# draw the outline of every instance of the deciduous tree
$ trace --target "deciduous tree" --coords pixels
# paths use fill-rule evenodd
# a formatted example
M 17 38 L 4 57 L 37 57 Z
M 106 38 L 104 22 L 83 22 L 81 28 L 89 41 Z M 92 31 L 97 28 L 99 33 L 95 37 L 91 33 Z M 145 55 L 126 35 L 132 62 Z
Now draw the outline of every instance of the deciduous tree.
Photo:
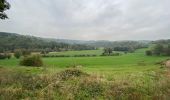
M 7 14 L 4 12 L 9 9 L 10 9 L 10 4 L 5 0 L 0 0 L 0 19 L 4 19 L 8 18 Z

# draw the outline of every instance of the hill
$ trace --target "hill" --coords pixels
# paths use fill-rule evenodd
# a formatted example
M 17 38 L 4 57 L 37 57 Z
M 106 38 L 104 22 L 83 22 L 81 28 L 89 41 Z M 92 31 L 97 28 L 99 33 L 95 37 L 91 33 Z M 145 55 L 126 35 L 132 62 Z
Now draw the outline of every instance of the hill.
M 93 50 L 97 48 L 111 48 L 120 51 L 133 50 L 141 48 L 145 48 L 148 47 L 149 44 L 153 42 L 149 41 L 134 41 L 130 40 L 122 41 L 109 41 L 105 40 L 93 41 L 76 40 L 62 39 L 48 38 L 44 38 L 32 36 L 16 34 L 17 33 L 0 32 L 0 43 L 1 47 L 0 48 L 0 52 L 5 51 L 12 51 L 16 49 L 30 49 L 34 51 L 40 51 L 44 50 L 55 51 L 75 50 Z
M 51 51 L 69 50 L 90 50 L 94 49 L 94 47 L 86 45 L 75 44 L 71 44 L 59 42 L 52 40 L 52 39 L 47 41 L 47 39 L 38 37 L 31 36 L 25 35 L 21 35 L 14 33 L 0 32 L 0 50 L 1 52 L 6 51 L 12 51 L 16 49 L 29 49 L 33 51 L 40 51 L 46 49 L 50 50 Z

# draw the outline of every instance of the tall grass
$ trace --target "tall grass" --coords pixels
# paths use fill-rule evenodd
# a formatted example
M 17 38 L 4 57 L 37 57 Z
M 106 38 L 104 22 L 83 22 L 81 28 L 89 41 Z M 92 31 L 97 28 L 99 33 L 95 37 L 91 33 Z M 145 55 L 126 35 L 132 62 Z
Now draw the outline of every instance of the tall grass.
M 53 100 L 57 99 L 62 100 L 92 100 L 90 99 L 99 100 L 115 100 L 113 99 L 120 100 L 152 100 L 150 99 L 157 100 L 166 100 L 170 99 L 170 84 L 169 75 L 168 77 L 169 70 L 165 69 L 165 71 L 157 72 L 152 72 L 144 73 L 136 75 L 128 75 L 126 78 L 122 79 L 108 80 L 103 76 L 97 76 L 92 74 L 90 75 L 85 73 L 80 70 L 76 69 L 68 69 L 57 73 L 51 74 L 35 74 L 19 72 L 4 68 L 0 68 L 0 99 L 3 100 L 7 100 L 30 99 L 44 99 Z

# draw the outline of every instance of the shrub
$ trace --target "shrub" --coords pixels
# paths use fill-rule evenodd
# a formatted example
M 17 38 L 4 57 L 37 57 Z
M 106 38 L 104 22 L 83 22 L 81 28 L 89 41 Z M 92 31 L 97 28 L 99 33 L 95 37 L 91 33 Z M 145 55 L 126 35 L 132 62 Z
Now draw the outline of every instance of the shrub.
M 21 50 L 15 50 L 14 55 L 18 60 L 22 55 L 22 54 Z
M 20 65 L 27 66 L 37 66 L 38 67 L 43 65 L 43 63 L 41 57 L 38 55 L 31 55 L 26 57 L 25 57 L 20 61 Z
M 145 52 L 147 56 L 152 56 L 152 51 L 148 50 Z
M 89 75 L 85 73 L 80 70 L 76 69 L 68 69 L 63 71 L 59 73 L 57 74 L 59 75 L 57 75 L 59 79 L 66 80 L 67 80 L 72 77 L 78 77 L 83 75 L 87 76 L 85 75 Z
M 78 86 L 77 93 L 75 94 L 75 98 L 78 99 L 82 100 L 83 99 L 90 99 L 94 98 L 92 99 L 97 100 L 101 97 L 102 97 L 105 90 L 104 85 L 102 82 L 92 77 L 89 77 L 82 79 L 80 82 Z

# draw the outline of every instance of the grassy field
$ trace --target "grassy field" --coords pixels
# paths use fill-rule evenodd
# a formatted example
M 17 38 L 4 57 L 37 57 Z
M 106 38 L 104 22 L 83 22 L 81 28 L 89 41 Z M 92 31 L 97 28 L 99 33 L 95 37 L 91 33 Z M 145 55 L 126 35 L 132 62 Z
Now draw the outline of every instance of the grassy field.
M 169 57 L 157 56 L 146 56 L 145 54 L 145 50 L 147 49 L 141 49 L 139 50 L 138 50 L 134 53 L 122 54 L 124 55 L 118 56 L 106 56 L 88 57 L 53 57 L 43 58 L 44 66 L 44 67 L 49 68 L 55 68 L 53 69 L 62 68 L 66 68 L 74 66 L 81 66 L 84 70 L 91 71 L 89 70 L 95 71 L 93 70 L 100 71 L 107 71 L 107 68 L 109 72 L 111 70 L 115 72 L 116 71 L 124 71 L 122 70 L 129 71 L 140 71 L 144 70 L 155 69 L 160 68 L 154 63 L 162 61 L 168 58 Z M 63 55 L 63 54 L 67 55 L 86 54 L 97 54 L 99 55 L 103 52 L 100 50 L 87 50 L 83 51 L 75 51 L 57 52 L 53 52 L 49 54 L 54 54 Z M 0 60 L 0 66 L 13 67 L 19 66 L 19 60 L 14 58 L 8 60 Z M 139 70 L 140 69 L 142 70 Z
M 158 100 L 164 100 L 169 99 L 170 87 L 167 74 L 170 71 L 167 69 L 162 67 L 156 63 L 164 60 L 170 57 L 156 56 L 145 56 L 145 49 L 141 49 L 133 53 L 124 54 L 120 56 L 107 56 L 85 57 L 53 57 L 43 58 L 44 66 L 40 68 L 19 66 L 19 60 L 14 58 L 7 60 L 0 60 L 0 67 L 1 65 L 0 72 L 3 80 L 4 74 L 4 69 L 5 70 L 11 70 L 9 71 L 5 71 L 7 73 L 11 71 L 17 72 L 22 73 L 27 73 L 39 75 L 45 75 L 45 80 L 48 75 L 48 77 L 53 78 L 53 77 L 49 75 L 54 75 L 55 73 L 59 73 L 69 68 L 77 67 L 76 69 L 80 70 L 90 75 L 91 76 L 83 76 L 77 77 L 78 73 L 80 73 L 76 71 L 70 72 L 71 74 L 64 72 L 64 77 L 68 76 L 73 74 L 73 78 L 64 81 L 58 80 L 63 84 L 63 88 L 59 86 L 59 91 L 61 88 L 63 92 L 70 92 L 70 95 L 66 95 L 65 93 L 58 94 L 54 91 L 50 91 L 57 94 L 48 94 L 48 96 L 56 99 L 73 99 L 71 100 L 84 98 L 89 99 L 111 99 L 113 98 L 119 100 L 127 100 L 128 98 L 132 98 L 129 100 L 148 99 L 153 99 L 158 97 Z M 94 50 L 90 51 L 78 51 L 56 52 L 49 53 L 51 54 L 63 55 L 63 54 L 67 55 L 86 54 L 95 54 L 99 55 L 103 52 L 100 50 Z M 8 85 L 1 85 L 1 89 L 3 87 L 4 91 L 0 91 L 1 93 L 5 91 L 10 88 Z M 32 95 L 36 97 L 39 97 L 39 95 L 33 95 L 35 92 L 31 91 Z M 56 83 L 53 83 L 50 78 L 50 83 L 47 82 L 47 84 L 52 84 L 52 83 L 56 85 Z M 74 94 L 75 88 L 77 92 L 82 94 Z M 111 90 L 114 86 L 116 84 L 115 90 Z M 15 84 L 11 84 L 13 85 L 11 88 L 15 88 Z M 92 91 L 94 86 L 97 90 Z M 113 94 L 108 95 L 108 94 L 113 91 Z M 42 89 L 38 90 L 38 94 Z M 115 92 L 120 90 L 120 93 Z M 13 77 L 12 75 L 7 77 Z M 57 98 L 56 96 L 60 97 L 62 98 Z M 105 89 L 101 91 L 100 89 Z M 83 81 L 84 83 L 80 83 Z M 24 98 L 28 96 L 24 96 Z M 87 87 L 92 86 L 93 87 Z M 63 78 L 63 73 L 62 76 Z M 35 81 L 30 81 L 33 82 Z M 32 84 L 34 83 L 29 83 Z M 64 91 L 63 89 L 64 86 Z M 88 94 L 91 93 L 93 94 Z M 8 94 L 3 94 L 6 95 Z M 82 85 L 83 84 L 83 88 Z
M 107 56 L 87 57 L 53 57 L 43 58 L 44 65 L 43 68 L 45 68 L 54 73 L 59 70 L 59 71 L 62 70 L 72 67 L 79 67 L 84 71 L 91 74 L 104 75 L 110 77 L 110 75 L 114 75 L 119 76 L 125 75 L 126 77 L 126 74 L 133 73 L 145 72 L 158 70 L 160 69 L 160 65 L 156 65 L 156 63 L 164 60 L 168 58 L 169 57 L 157 56 L 146 56 L 144 52 L 145 52 L 146 49 L 140 49 L 133 53 L 124 54 L 120 56 Z M 64 55 L 62 54 L 68 55 L 87 54 L 96 54 L 100 55 L 102 52 L 102 50 L 87 50 L 83 51 L 75 51 L 57 52 L 53 52 L 49 54 L 53 54 Z M 14 58 L 11 59 L 1 60 L 0 61 L 0 66 L 3 66 L 11 68 L 26 68 L 19 65 L 19 60 Z
M 160 65 L 157 65 L 154 63 L 162 61 L 168 58 L 169 57 L 155 56 L 146 56 L 144 52 L 145 52 L 146 49 L 140 49 L 133 53 L 124 54 L 120 56 L 106 56 L 88 57 L 53 57 L 43 58 L 44 66 L 46 68 L 50 70 L 55 72 L 57 70 L 63 69 L 71 67 L 78 66 L 85 71 L 89 73 L 106 74 L 122 73 L 121 74 L 136 72 L 140 72 L 152 70 L 156 70 L 160 68 Z M 68 55 L 87 54 L 95 54 L 100 55 L 102 52 L 102 50 L 87 50 L 83 51 L 75 51 L 57 52 L 53 52 L 49 54 L 51 54 L 64 55 L 62 54 Z M 19 68 L 19 60 L 14 58 L 7 60 L 0 60 L 0 66 Z
M 49 55 L 67 55 L 71 56 L 76 55 L 88 55 L 86 54 L 93 55 L 101 55 L 103 51 L 104 50 L 99 49 L 101 50 L 89 50 L 75 51 L 71 51 L 57 52 L 50 52 Z

